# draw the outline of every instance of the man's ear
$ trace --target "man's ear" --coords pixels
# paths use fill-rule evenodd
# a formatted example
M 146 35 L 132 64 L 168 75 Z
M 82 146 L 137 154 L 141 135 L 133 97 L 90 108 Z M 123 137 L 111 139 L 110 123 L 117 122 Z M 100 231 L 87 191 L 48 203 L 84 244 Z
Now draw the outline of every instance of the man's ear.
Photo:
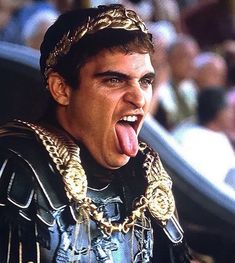
M 51 73 L 50 73 L 47 81 L 48 83 L 48 88 L 52 96 L 57 103 L 63 106 L 65 106 L 69 104 L 71 91 L 71 87 L 67 84 L 66 84 L 64 80 L 58 73 L 54 72 L 53 72 Z

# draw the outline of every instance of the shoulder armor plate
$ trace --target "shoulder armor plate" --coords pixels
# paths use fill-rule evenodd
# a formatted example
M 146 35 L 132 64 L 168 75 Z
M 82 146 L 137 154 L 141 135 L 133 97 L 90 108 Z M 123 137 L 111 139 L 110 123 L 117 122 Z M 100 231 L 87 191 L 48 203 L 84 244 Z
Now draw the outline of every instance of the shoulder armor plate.
M 4 191 L 0 190 L 0 206 L 4 206 L 8 203 L 12 204 L 21 210 L 21 215 L 27 219 L 28 218 L 27 211 L 34 197 L 37 206 L 37 216 L 46 224 L 51 225 L 55 222 L 52 213 L 61 209 L 69 203 L 65 193 L 63 183 L 59 175 L 51 162 L 47 152 L 37 139 L 33 132 L 26 127 L 16 122 L 12 122 L 0 128 L 0 189 L 7 189 Z

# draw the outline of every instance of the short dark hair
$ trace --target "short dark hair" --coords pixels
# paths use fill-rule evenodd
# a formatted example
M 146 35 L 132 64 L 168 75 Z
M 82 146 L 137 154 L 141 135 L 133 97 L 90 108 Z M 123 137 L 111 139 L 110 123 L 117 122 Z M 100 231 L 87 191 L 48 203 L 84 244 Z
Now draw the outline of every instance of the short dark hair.
M 197 116 L 199 124 L 204 125 L 213 120 L 220 111 L 224 109 L 228 105 L 226 96 L 226 92 L 224 87 L 208 87 L 200 92 L 199 91 L 197 103 L 198 101 L 197 110 Z
M 151 34 L 147 34 L 140 30 L 129 31 L 124 29 L 106 28 L 91 34 L 86 34 L 75 44 L 74 44 L 66 55 L 58 59 L 57 64 L 53 67 L 53 71 L 58 72 L 70 86 L 74 88 L 78 86 L 79 80 L 79 70 L 90 58 L 96 55 L 101 51 L 105 49 L 114 50 L 119 50 L 126 53 L 132 52 L 145 53 L 154 53 Z M 62 38 L 65 34 L 74 30 L 84 24 L 88 17 L 93 17 L 98 15 L 105 7 L 104 5 L 102 8 L 97 8 L 79 9 L 67 12 L 61 15 L 54 24 L 50 27 L 46 33 L 40 49 L 41 53 L 40 64 L 42 74 L 44 75 L 48 56 L 53 50 L 56 45 Z M 110 9 L 110 6 L 106 7 Z

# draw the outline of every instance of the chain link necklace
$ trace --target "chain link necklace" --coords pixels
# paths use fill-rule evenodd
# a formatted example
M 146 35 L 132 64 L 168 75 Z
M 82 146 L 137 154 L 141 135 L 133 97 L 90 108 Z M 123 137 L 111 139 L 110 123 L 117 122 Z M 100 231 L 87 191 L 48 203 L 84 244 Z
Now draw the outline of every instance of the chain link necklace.
M 148 210 L 153 217 L 163 226 L 166 225 L 167 221 L 173 216 L 175 209 L 175 204 L 173 195 L 171 190 L 172 182 L 162 165 L 158 155 L 149 147 L 145 143 L 141 142 L 139 144 L 139 150 L 145 157 L 143 164 L 144 173 L 148 183 L 144 195 L 141 195 L 135 202 L 131 214 L 124 219 L 123 222 L 119 223 L 112 222 L 103 216 L 103 212 L 99 212 L 97 207 L 89 197 L 87 197 L 87 178 L 81 163 L 80 154 L 80 149 L 66 133 L 51 127 L 50 128 L 46 128 L 41 125 L 31 123 L 18 120 L 18 122 L 33 130 L 41 141 L 63 179 L 65 191 L 70 202 L 76 202 L 77 212 L 85 216 L 89 215 L 90 218 L 95 221 L 100 228 L 108 235 L 110 235 L 115 231 L 126 233 L 133 227 L 137 220 L 142 218 L 145 211 Z

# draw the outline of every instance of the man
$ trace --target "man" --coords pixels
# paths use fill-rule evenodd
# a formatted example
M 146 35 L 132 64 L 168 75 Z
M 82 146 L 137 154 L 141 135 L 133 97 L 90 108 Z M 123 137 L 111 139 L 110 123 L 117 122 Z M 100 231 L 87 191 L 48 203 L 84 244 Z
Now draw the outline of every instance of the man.
M 44 36 L 46 31 L 49 27 L 51 25 L 52 25 L 58 16 L 58 12 L 57 14 L 54 10 L 49 10 L 45 10 L 39 11 L 32 15 L 26 22 L 22 30 L 22 33 L 24 44 L 25 45 L 34 49 L 39 50 Z
M 195 72 L 194 59 L 198 53 L 199 49 L 198 45 L 196 41 L 190 37 L 186 35 L 180 35 L 169 45 L 167 52 L 168 62 L 170 71 L 169 74 L 169 78 L 166 82 L 161 84 L 156 91 L 157 94 L 154 94 L 154 98 L 159 98 L 159 105 L 157 108 L 157 112 L 153 112 L 155 117 L 166 129 L 171 130 L 178 124 L 185 119 L 194 114 L 195 107 L 196 103 L 196 91 L 194 83 L 192 78 Z
M 198 92 L 209 87 L 225 87 L 226 84 L 227 68 L 226 62 L 224 58 L 220 55 L 214 52 L 202 52 L 196 57 L 194 61 L 195 67 L 195 71 L 194 80 L 196 84 L 196 88 L 198 89 Z
M 188 126 L 183 125 L 178 127 L 173 133 L 175 137 L 181 144 L 185 153 L 189 160 L 207 179 L 218 187 L 220 187 L 225 181 L 226 175 L 229 173 L 234 173 L 235 161 L 235 157 L 233 148 L 226 134 L 229 129 L 230 131 L 233 120 L 233 114 L 231 110 L 231 106 L 229 104 L 226 92 L 224 87 L 208 87 L 208 88 L 200 91 L 198 95 L 197 103 L 196 122 L 186 125 Z
M 134 12 L 124 9 L 120 4 L 72 11 L 64 14 L 48 29 L 41 47 L 41 70 L 52 99 L 50 108 L 44 118 L 35 124 L 17 120 L 1 128 L 1 158 L 0 201 L 1 207 L 0 242 L 1 246 L 0 262 L 165 262 L 189 262 L 183 241 L 182 231 L 174 215 L 175 211 L 174 200 L 171 190 L 171 181 L 161 164 L 158 156 L 145 143 L 138 143 L 137 137 L 150 103 L 152 92 L 152 83 L 155 75 L 151 62 L 151 55 L 153 51 L 151 36 L 147 31 L 144 24 Z

